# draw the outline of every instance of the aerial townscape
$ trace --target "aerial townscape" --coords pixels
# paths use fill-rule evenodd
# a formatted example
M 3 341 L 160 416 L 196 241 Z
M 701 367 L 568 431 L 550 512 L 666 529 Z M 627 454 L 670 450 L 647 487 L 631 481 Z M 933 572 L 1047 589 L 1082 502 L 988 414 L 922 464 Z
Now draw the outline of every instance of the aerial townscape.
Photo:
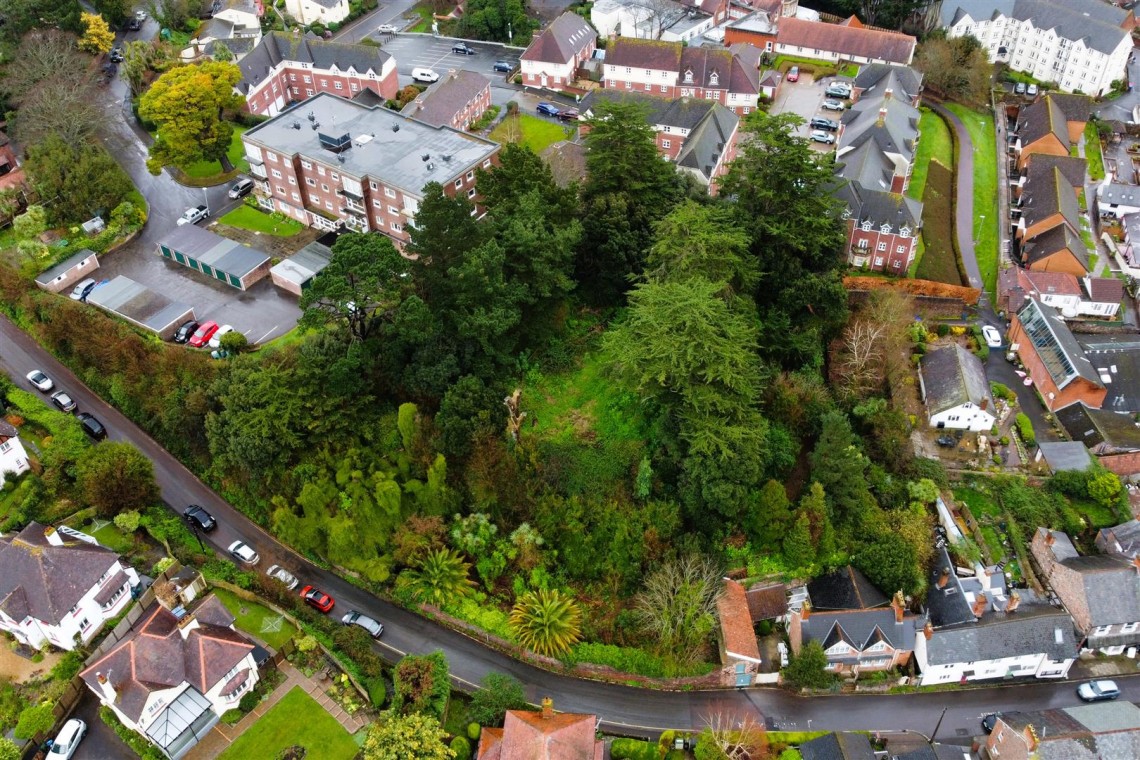
M 3 0 L 0 12 L 0 760 L 1140 760 L 1140 109 L 1137 2 L 1097 0 Z

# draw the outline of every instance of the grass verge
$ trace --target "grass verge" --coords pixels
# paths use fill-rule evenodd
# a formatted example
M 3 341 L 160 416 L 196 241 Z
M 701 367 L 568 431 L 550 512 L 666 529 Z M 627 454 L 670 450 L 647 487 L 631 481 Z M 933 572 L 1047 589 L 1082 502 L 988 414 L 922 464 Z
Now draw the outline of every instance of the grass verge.
M 238 172 L 248 171 L 249 167 L 244 155 L 242 136 L 248 127 L 234 124 L 231 142 L 227 154 L 230 161 Z M 204 179 L 224 174 L 220 161 L 199 161 L 181 169 L 186 176 L 192 179 Z
M 310 757 L 319 757 L 323 760 L 350 760 L 358 754 L 358 748 L 351 735 L 323 708 L 299 687 L 294 687 L 219 756 L 220 760 L 244 760 L 248 758 L 275 758 L 285 749 L 297 745 L 304 747 Z
M 297 234 L 305 228 L 302 224 L 294 220 L 287 218 L 277 221 L 269 214 L 244 204 L 218 219 L 221 223 L 234 227 L 279 237 L 289 237 Z
M 924 197 L 922 240 L 925 246 L 925 252 L 915 268 L 915 276 L 920 279 L 957 285 L 963 284 L 955 256 L 952 239 L 954 232 L 952 193 L 952 175 L 949 169 L 938 162 L 932 162 L 928 167 Z
M 907 192 L 907 196 L 921 201 L 925 189 L 930 160 L 936 160 L 946 167 L 953 166 L 953 151 L 949 126 L 939 114 L 925 107 L 920 109 L 922 114 L 919 127 L 921 136 L 910 181 Z
M 979 112 L 959 104 L 949 103 L 945 106 L 962 121 L 971 139 L 973 154 L 973 181 L 974 213 L 973 234 L 975 254 L 985 288 L 992 298 L 995 293 L 998 261 L 997 226 L 997 161 L 993 114 Z
M 277 650 L 296 633 L 296 629 L 286 620 L 280 620 L 278 630 L 265 630 L 266 627 L 276 627 L 279 614 L 259 604 L 242 599 L 226 589 L 216 588 L 213 592 L 235 618 L 235 626 L 265 641 Z
M 1085 151 L 1090 179 L 1094 181 L 1102 180 L 1105 176 L 1105 169 L 1101 147 L 1100 137 L 1095 122 L 1090 121 L 1086 124 L 1085 133 Z
M 542 118 L 528 114 L 518 114 L 502 121 L 490 134 L 490 139 L 501 143 L 512 142 L 521 144 L 537 154 L 553 143 L 566 139 L 572 130 L 559 122 Z

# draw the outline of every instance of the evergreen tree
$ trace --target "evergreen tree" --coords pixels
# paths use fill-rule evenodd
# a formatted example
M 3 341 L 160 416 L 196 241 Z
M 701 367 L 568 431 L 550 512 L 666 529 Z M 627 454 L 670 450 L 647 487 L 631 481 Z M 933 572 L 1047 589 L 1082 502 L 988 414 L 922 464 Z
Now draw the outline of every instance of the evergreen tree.
M 783 551 L 787 566 L 791 568 L 803 568 L 808 566 L 815 558 L 811 537 L 810 516 L 802 511 L 796 519 L 790 531 L 785 534 L 783 540 Z
M 825 493 L 830 517 L 836 524 L 849 525 L 857 521 L 863 513 L 876 506 L 866 478 L 867 460 L 859 449 L 846 414 L 839 411 L 833 411 L 823 415 L 821 435 L 811 455 L 812 477 L 819 482 Z
M 749 515 L 745 527 L 755 548 L 765 549 L 777 546 L 792 526 L 793 516 L 785 488 L 780 482 L 769 480 L 760 491 L 758 498 Z

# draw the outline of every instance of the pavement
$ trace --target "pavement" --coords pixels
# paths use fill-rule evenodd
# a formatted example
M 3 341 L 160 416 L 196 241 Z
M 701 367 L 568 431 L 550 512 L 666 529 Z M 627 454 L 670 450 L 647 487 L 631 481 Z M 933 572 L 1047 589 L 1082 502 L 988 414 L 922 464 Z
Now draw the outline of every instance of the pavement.
M 977 733 L 980 717 L 992 711 L 1030 710 L 1079 704 L 1072 683 L 1037 681 L 978 689 L 896 695 L 874 694 L 803 697 L 775 688 L 702 691 L 658 691 L 584 680 L 536 668 L 379 598 L 314 565 L 280 543 L 213 492 L 149 436 L 85 387 L 74 375 L 4 317 L 0 319 L 0 370 L 6 371 L 21 388 L 29 388 L 24 374 L 38 367 L 75 397 L 79 407 L 96 415 L 108 429 L 110 440 L 129 441 L 153 461 L 156 480 L 165 503 L 177 513 L 189 503 L 201 504 L 217 518 L 220 527 L 203 538 L 221 555 L 234 539 L 248 543 L 261 553 L 261 567 L 280 563 L 306 583 L 315 584 L 338 600 L 337 610 L 358 609 L 383 622 L 387 631 L 375 650 L 391 662 L 406 654 L 441 650 L 448 659 L 455 683 L 472 687 L 491 671 L 512 674 L 524 684 L 529 700 L 536 703 L 548 695 L 559 710 L 597 714 L 606 730 L 649 737 L 667 728 L 700 728 L 711 714 L 728 711 L 766 721 L 769 727 L 790 730 L 906 730 L 929 734 L 938 725 L 938 739 L 966 743 Z M 1119 681 L 1127 700 L 1140 701 L 1140 678 L 1122 676 Z

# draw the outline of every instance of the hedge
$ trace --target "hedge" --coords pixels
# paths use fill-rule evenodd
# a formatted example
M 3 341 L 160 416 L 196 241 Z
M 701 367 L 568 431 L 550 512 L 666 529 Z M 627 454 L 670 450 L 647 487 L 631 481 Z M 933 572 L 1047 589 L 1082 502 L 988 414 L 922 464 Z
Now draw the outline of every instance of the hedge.
M 659 760 L 660 752 L 657 744 L 635 739 L 621 738 L 614 740 L 611 746 L 611 757 L 615 760 Z
M 1036 446 L 1035 434 L 1030 419 L 1023 413 L 1017 413 L 1015 420 L 1019 434 L 1025 444 L 1030 447 Z

